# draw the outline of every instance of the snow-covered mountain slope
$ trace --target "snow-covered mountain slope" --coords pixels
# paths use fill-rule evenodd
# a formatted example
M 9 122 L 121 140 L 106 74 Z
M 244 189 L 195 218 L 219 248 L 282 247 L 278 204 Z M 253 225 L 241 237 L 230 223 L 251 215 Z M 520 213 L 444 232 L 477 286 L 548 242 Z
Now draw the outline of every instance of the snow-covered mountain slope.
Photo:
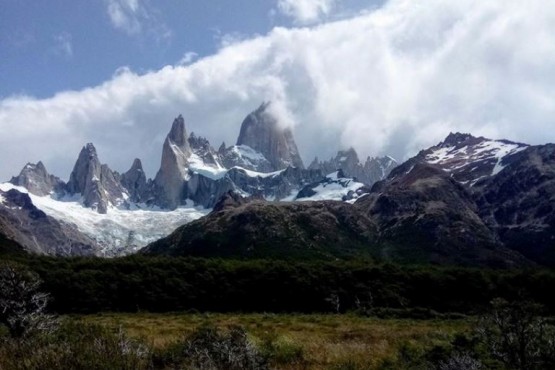
M 368 193 L 370 189 L 365 186 L 365 184 L 356 181 L 352 178 L 348 178 L 343 175 L 342 171 L 337 171 L 327 175 L 322 181 L 305 186 L 295 197 L 295 200 L 304 201 L 334 200 L 341 201 L 346 201 L 352 203 L 361 196 Z
M 505 166 L 505 162 L 507 158 L 527 148 L 529 145 L 503 140 L 492 140 L 481 137 L 477 137 L 467 134 L 454 133 L 448 136 L 443 142 L 420 153 L 417 157 L 426 162 L 440 167 L 451 174 L 454 179 L 462 183 L 471 186 L 475 185 L 480 179 L 498 174 Z
M 16 189 L 23 193 L 28 193 L 34 205 L 51 217 L 75 225 L 80 232 L 95 240 L 102 248 L 100 254 L 104 256 L 111 256 L 129 254 L 134 252 L 152 242 L 171 233 L 177 227 L 206 215 L 211 210 L 191 206 L 180 207 L 172 211 L 162 210 L 134 204 L 129 210 L 111 207 L 106 214 L 101 214 L 90 208 L 84 207 L 79 195 L 69 198 L 55 199 L 51 195 L 43 196 L 33 195 L 24 188 L 8 183 L 4 183 L 0 185 L 0 190 L 5 191 Z

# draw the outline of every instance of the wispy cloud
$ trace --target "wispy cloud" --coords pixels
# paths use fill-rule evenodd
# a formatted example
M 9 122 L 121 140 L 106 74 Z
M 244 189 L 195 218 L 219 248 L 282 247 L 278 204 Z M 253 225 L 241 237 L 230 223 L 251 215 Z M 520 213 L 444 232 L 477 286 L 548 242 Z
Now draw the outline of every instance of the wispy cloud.
M 105 0 L 107 7 L 107 12 L 113 27 L 124 32 L 130 36 L 136 36 L 142 34 L 151 34 L 158 41 L 170 39 L 172 35 L 171 31 L 161 19 L 155 8 L 147 0 Z
M 67 176 L 82 145 L 91 141 L 96 145 L 102 160 L 120 172 L 128 169 L 134 157 L 141 156 L 147 172 L 153 177 L 160 163 L 160 149 L 173 118 L 184 113 L 188 129 L 207 137 L 216 147 L 223 139 L 230 145 L 237 137 L 240 124 L 245 115 L 265 100 L 277 101 L 276 112 L 293 125 L 298 146 L 306 162 L 317 156 L 326 158 L 341 147 L 354 146 L 361 156 L 388 154 L 401 159 L 438 142 L 451 131 L 469 132 L 494 138 L 504 138 L 535 144 L 555 141 L 555 38 L 555 3 L 542 0 L 517 1 L 497 0 L 426 1 L 390 0 L 385 6 L 369 13 L 313 27 L 294 29 L 276 28 L 267 35 L 235 42 L 221 49 L 214 55 L 183 65 L 170 66 L 140 75 L 124 67 L 103 84 L 80 91 L 66 91 L 47 99 L 16 96 L 0 100 L 0 133 L 10 133 L 0 136 L 0 179 L 7 179 L 29 161 L 43 160 L 58 175 Z
M 55 54 L 68 58 L 70 58 L 73 56 L 73 52 L 72 35 L 66 32 L 63 32 L 54 36 L 54 40 L 55 44 L 52 50 Z
M 278 10 L 283 14 L 292 18 L 293 18 L 296 23 L 303 24 L 314 23 L 329 15 L 333 9 L 338 0 L 278 0 L 277 5 Z

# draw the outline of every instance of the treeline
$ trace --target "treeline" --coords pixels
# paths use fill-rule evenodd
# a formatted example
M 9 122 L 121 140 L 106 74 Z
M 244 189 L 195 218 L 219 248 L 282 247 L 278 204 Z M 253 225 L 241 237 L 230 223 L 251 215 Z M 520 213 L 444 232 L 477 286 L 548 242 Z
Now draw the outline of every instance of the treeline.
M 376 315 L 423 315 L 453 313 L 475 314 L 486 310 L 493 298 L 503 298 L 509 301 L 530 301 L 543 305 L 550 314 L 555 314 L 555 272 L 550 270 L 495 270 L 378 264 L 368 261 L 302 262 L 259 260 L 247 261 L 208 259 L 147 257 L 137 256 L 112 259 L 90 258 L 19 257 L 9 257 L 38 273 L 43 281 L 43 290 L 52 295 L 51 309 L 59 313 L 92 313 L 106 311 L 134 312 L 139 311 L 165 312 L 173 311 L 254 312 L 334 312 L 359 311 Z

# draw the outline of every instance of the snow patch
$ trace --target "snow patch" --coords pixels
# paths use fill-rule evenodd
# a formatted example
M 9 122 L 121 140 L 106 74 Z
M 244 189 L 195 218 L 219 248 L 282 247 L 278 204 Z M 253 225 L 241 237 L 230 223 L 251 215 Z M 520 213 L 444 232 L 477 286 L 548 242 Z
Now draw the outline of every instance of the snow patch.
M 201 157 L 193 153 L 188 159 L 189 168 L 192 172 L 200 174 L 204 176 L 213 180 L 217 180 L 223 178 L 227 172 L 227 169 L 223 168 L 218 164 L 206 164 Z
M 296 200 L 303 201 L 335 200 L 342 201 L 350 192 L 355 200 L 359 197 L 358 190 L 364 186 L 364 184 L 353 180 L 352 178 L 348 178 L 338 177 L 338 171 L 337 171 L 326 176 L 326 179 L 316 186 L 311 189 L 316 193 L 310 197 L 296 198 Z

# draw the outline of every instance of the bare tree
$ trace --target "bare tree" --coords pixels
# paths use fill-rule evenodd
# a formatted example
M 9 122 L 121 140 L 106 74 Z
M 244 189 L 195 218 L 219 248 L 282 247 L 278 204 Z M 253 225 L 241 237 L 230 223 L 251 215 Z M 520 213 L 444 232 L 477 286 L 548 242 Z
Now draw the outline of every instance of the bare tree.
M 49 299 L 49 295 L 39 291 L 41 281 L 37 274 L 30 271 L 21 266 L 11 263 L 2 263 L 0 266 L 0 323 L 7 327 L 12 338 L 20 338 L 39 331 L 51 331 L 56 327 L 58 322 L 55 317 L 46 313 L 46 309 Z
M 501 362 L 509 369 L 527 370 L 544 369 L 553 369 L 555 365 L 555 328 L 546 321 L 540 314 L 541 308 L 534 304 L 523 302 L 510 303 L 500 299 L 492 301 L 493 308 L 491 313 L 483 318 L 477 330 L 479 335 L 493 357 Z

